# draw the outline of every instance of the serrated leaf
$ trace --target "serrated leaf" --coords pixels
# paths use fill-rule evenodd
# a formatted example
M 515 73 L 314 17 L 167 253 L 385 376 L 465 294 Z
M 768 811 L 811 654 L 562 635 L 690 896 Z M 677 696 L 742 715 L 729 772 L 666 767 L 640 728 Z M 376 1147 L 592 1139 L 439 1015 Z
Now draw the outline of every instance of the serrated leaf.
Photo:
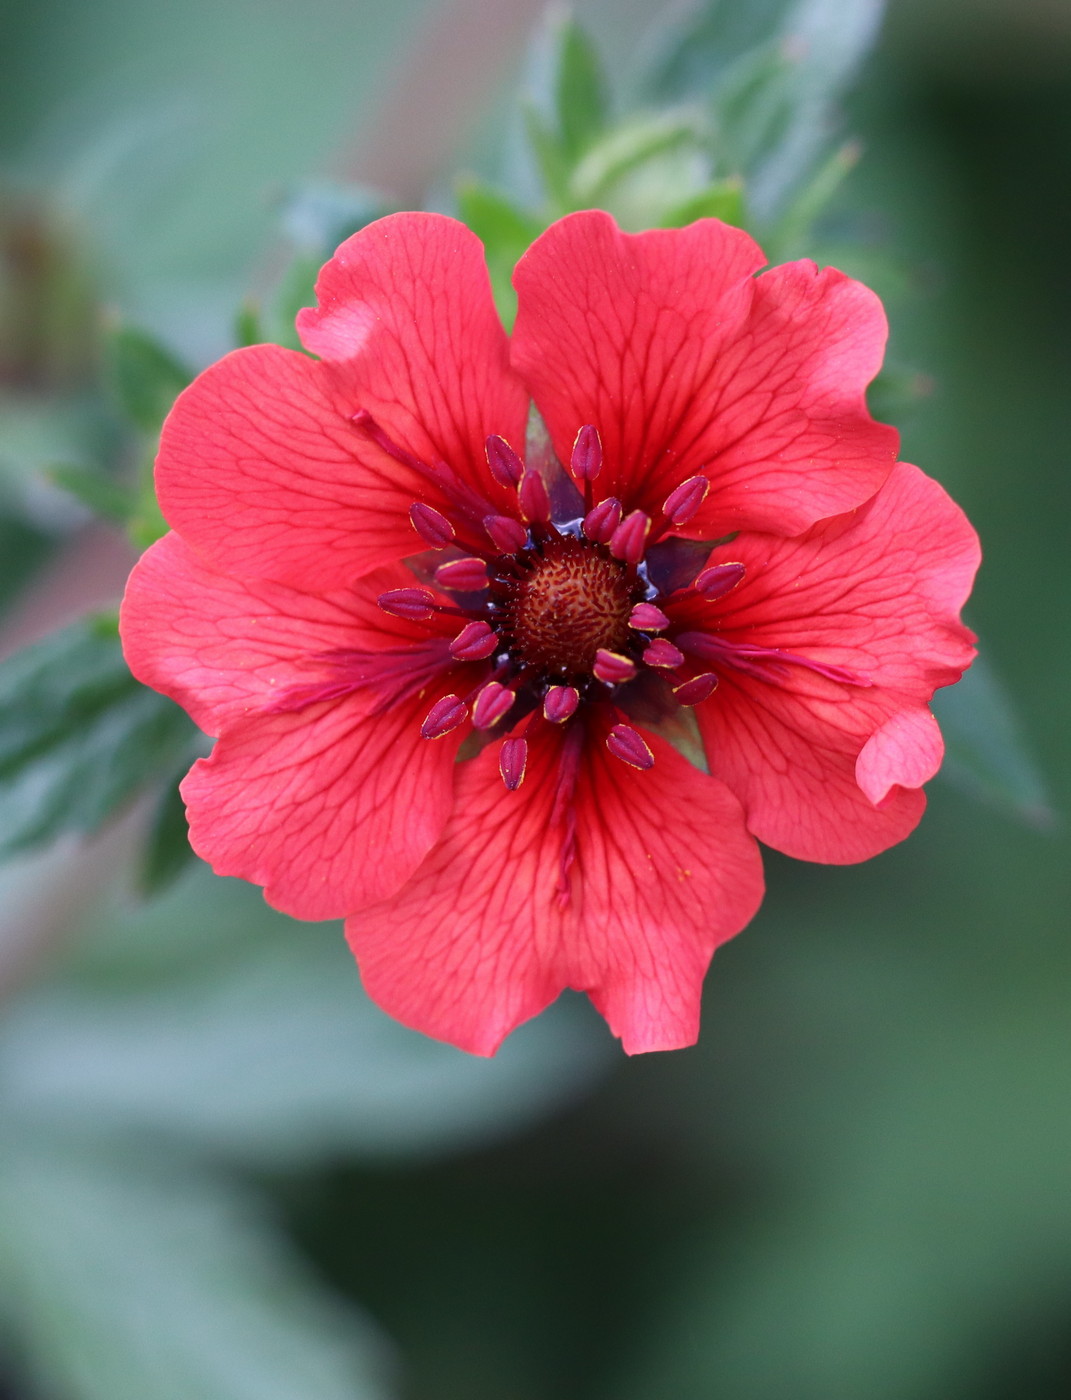
M 367 1321 L 323 1293 L 275 1229 L 254 1193 L 200 1170 L 120 1146 L 22 1134 L 17 1141 L 5 1141 L 0 1176 L 0 1271 L 5 1319 L 18 1341 L 21 1367 L 43 1391 L 73 1400 L 332 1400 L 381 1400 L 389 1393 L 382 1375 L 386 1349 Z
M 48 841 L 66 832 L 91 833 L 163 772 L 173 769 L 197 731 L 176 704 L 140 685 L 126 668 L 114 622 L 81 621 L 0 663 L 0 853 L 9 853 Z
M 589 37 L 570 15 L 564 15 L 555 22 L 554 100 L 561 143 L 567 159 L 575 163 L 608 125 L 609 101 L 606 80 L 596 51 Z
M 995 804 L 1026 823 L 1043 829 L 1051 827 L 1056 820 L 1044 780 L 1025 742 L 1012 699 L 984 656 L 979 656 L 958 684 L 938 691 L 932 704 L 945 738 L 946 754 L 941 775 L 965 791 Z
M 176 397 L 192 380 L 193 374 L 151 336 L 130 326 L 118 325 L 110 330 L 105 339 L 105 355 L 106 375 L 121 409 L 130 422 L 147 434 L 154 435 L 158 432 Z

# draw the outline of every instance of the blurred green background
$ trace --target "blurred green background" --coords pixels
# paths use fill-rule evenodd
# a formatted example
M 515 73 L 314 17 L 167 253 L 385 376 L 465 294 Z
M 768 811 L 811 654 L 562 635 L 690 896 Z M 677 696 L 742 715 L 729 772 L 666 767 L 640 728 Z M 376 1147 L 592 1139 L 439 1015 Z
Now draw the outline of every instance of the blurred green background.
M 266 911 L 256 892 L 192 868 L 160 899 L 140 901 L 129 873 L 141 810 L 83 848 L 68 840 L 0 868 L 0 1394 L 13 1400 L 550 1400 L 1042 1400 L 1071 1393 L 1071 915 L 1068 844 L 1071 593 L 1066 578 L 1071 507 L 1071 7 L 1034 0 L 893 0 L 879 44 L 846 101 L 842 127 L 865 152 L 823 219 L 817 255 L 871 281 L 886 298 L 893 329 L 889 362 L 914 392 L 890 405 L 906 455 L 946 484 L 979 527 L 987 557 L 969 613 L 1044 779 L 1041 791 L 993 714 L 976 714 L 1021 810 L 953 771 L 932 785 L 929 815 L 911 841 L 861 868 L 828 870 L 768 857 L 770 896 L 752 927 L 720 953 L 707 983 L 702 1041 L 695 1050 L 626 1060 L 579 997 L 518 1032 L 495 1062 L 475 1061 L 395 1027 L 365 1001 L 336 927 L 296 925 Z M 149 6 L 141 0 L 9 0 L 0 13 L 0 638 L 8 649 L 116 596 L 131 556 L 122 541 L 46 481 L 46 467 L 126 451 L 98 386 L 100 308 L 150 330 L 196 367 L 229 347 L 237 304 L 271 285 L 303 235 L 294 189 L 311 176 L 369 183 L 400 202 L 448 206 L 456 170 L 500 176 L 510 153 L 508 103 L 542 7 L 529 1 L 191 0 Z M 657 16 L 637 0 L 588 0 L 576 9 L 627 91 L 686 5 Z M 736 0 L 725 24 L 773 24 L 775 0 Z

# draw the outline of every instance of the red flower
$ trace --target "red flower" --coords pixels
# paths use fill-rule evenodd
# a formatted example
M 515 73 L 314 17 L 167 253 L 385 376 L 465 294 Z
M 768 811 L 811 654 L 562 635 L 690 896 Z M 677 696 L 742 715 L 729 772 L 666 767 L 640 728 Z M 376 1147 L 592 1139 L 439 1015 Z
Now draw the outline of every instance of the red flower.
M 432 214 L 393 215 L 353 236 L 327 265 L 298 330 L 315 359 L 270 345 L 237 351 L 206 371 L 179 399 L 165 426 L 156 472 L 161 505 L 173 529 L 134 569 L 122 616 L 127 658 L 138 677 L 181 702 L 218 743 L 184 781 L 194 847 L 220 872 L 264 884 L 269 902 L 301 918 L 344 916 L 370 995 L 405 1023 L 483 1054 L 568 985 L 587 991 L 629 1051 L 683 1046 L 696 1037 L 701 983 L 713 950 L 753 916 L 763 892 L 755 835 L 789 854 L 822 861 L 861 860 L 900 839 L 917 823 L 942 744 L 926 703 L 970 662 L 972 640 L 957 618 L 978 558 L 974 532 L 940 488 L 912 467 L 895 466 L 897 434 L 869 418 L 863 391 L 880 364 L 886 328 L 878 299 L 842 274 L 799 262 L 753 277 L 765 260 L 748 235 L 710 219 L 683 230 L 624 235 L 604 213 L 566 217 L 537 241 L 516 270 L 519 313 L 511 345 L 494 312 L 480 244 L 461 224 Z M 522 459 L 531 394 L 554 445 Z

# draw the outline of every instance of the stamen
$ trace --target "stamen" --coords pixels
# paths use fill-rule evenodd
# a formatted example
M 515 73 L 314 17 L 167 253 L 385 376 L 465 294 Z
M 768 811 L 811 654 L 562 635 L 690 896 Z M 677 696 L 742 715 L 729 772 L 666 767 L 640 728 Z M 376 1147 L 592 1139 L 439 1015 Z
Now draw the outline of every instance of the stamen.
M 693 585 L 696 590 L 709 600 L 715 600 L 724 596 L 739 584 L 745 576 L 745 566 L 738 562 L 727 562 L 704 569 L 696 578 Z
M 507 516 L 490 515 L 483 518 L 484 528 L 495 547 L 505 553 L 514 553 L 522 549 L 527 544 L 528 536 L 524 526 L 517 520 Z
M 593 669 L 594 675 L 600 680 L 609 684 L 620 684 L 632 680 L 637 674 L 636 664 L 625 655 L 601 648 L 597 651 Z
M 474 621 L 467 624 L 450 644 L 450 653 L 459 660 L 480 660 L 492 655 L 499 645 L 499 639 L 497 635 L 487 623 L 482 621 Z
M 623 510 L 621 503 L 615 497 L 608 497 L 586 513 L 582 524 L 583 532 L 588 539 L 596 543 L 608 543 L 621 521 Z
M 651 522 L 649 517 L 637 509 L 624 518 L 614 531 L 609 543 L 611 554 L 627 563 L 636 564 L 642 559 Z
M 635 630 L 648 631 L 660 631 L 670 626 L 670 620 L 662 610 L 649 603 L 641 603 L 632 608 L 627 626 Z
M 544 697 L 543 712 L 546 719 L 552 723 L 563 723 L 575 713 L 579 703 L 579 694 L 576 688 L 571 686 L 551 686 Z
M 663 514 L 673 525 L 681 525 L 693 517 L 698 511 L 710 489 L 710 483 L 706 477 L 697 475 L 681 483 L 666 499 L 662 507 Z
M 378 596 L 377 603 L 382 610 L 390 615 L 409 620 L 422 620 L 432 617 L 435 608 L 433 595 L 425 589 L 417 588 L 403 588 L 388 591 Z
M 464 592 L 477 592 L 487 588 L 489 580 L 485 561 L 472 555 L 445 562 L 437 568 L 434 576 L 437 584 L 453 591 Z
M 584 481 L 594 480 L 602 469 L 603 461 L 603 452 L 600 437 L 595 427 L 589 424 L 581 427 L 575 440 L 571 456 L 571 469 L 574 477 Z
M 490 728 L 507 713 L 514 703 L 515 695 L 513 691 L 495 681 L 490 681 L 479 690 L 474 703 L 472 716 L 474 727 L 481 729 Z
M 645 649 L 642 656 L 643 661 L 649 666 L 664 669 L 674 669 L 682 664 L 685 659 L 684 654 L 666 638 L 655 638 Z
M 414 528 L 432 548 L 443 548 L 454 540 L 455 534 L 452 524 L 441 512 L 422 502 L 416 502 L 411 506 L 409 514 Z
M 654 755 L 639 733 L 628 725 L 618 723 L 612 729 L 606 739 L 606 745 L 610 753 L 627 764 L 641 770 L 650 769 L 654 764 Z
M 452 731 L 465 721 L 468 715 L 468 709 L 458 696 L 449 693 L 433 705 L 421 727 L 421 736 L 426 739 L 436 739 Z
M 486 441 L 485 448 L 488 464 L 493 477 L 501 485 L 508 488 L 514 488 L 520 483 L 524 472 L 523 464 L 516 453 L 504 438 L 498 435 L 490 435 Z
M 516 737 L 503 740 L 499 756 L 500 775 L 508 791 L 516 791 L 524 780 L 526 768 L 528 745 L 524 738 Z
M 548 522 L 551 517 L 549 498 L 542 476 L 537 471 L 527 470 L 524 474 L 519 490 L 519 502 L 522 513 L 529 522 Z
M 673 693 L 679 704 L 690 707 L 700 704 L 712 695 L 718 684 L 718 676 L 713 673 L 705 673 L 696 676 L 674 688 Z

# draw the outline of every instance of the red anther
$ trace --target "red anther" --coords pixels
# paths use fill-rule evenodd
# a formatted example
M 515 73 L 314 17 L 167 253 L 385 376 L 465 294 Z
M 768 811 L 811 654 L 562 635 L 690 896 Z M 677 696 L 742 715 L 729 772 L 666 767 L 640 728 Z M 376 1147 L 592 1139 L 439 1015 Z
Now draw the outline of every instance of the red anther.
M 603 454 L 601 440 L 595 427 L 591 424 L 582 426 L 578 433 L 573 446 L 570 465 L 574 477 L 584 481 L 590 481 L 597 477 L 603 466 Z
M 645 664 L 652 667 L 663 669 L 673 669 L 681 665 L 685 659 L 684 654 L 666 638 L 654 638 L 644 650 L 642 658 Z
M 541 474 L 536 471 L 528 470 L 524 474 L 519 490 L 519 501 L 522 514 L 528 521 L 545 522 L 550 520 L 550 505 L 546 487 Z
M 458 696 L 449 693 L 433 705 L 422 725 L 421 732 L 422 737 L 429 740 L 444 736 L 463 723 L 468 715 L 468 709 Z
M 696 676 L 674 688 L 673 693 L 678 703 L 684 706 L 695 706 L 707 699 L 712 695 L 718 684 L 718 676 L 712 673 L 705 673 Z
M 641 770 L 650 769 L 654 764 L 654 755 L 639 733 L 628 725 L 618 723 L 611 730 L 606 739 L 606 746 L 611 754 L 629 765 Z
M 745 566 L 738 562 L 729 562 L 705 568 L 695 579 L 694 588 L 709 600 L 715 600 L 725 595 L 738 585 L 745 576 Z
M 507 790 L 514 791 L 520 786 L 524 779 L 526 768 L 528 745 L 524 738 L 516 737 L 504 740 L 501 746 L 499 757 L 500 774 Z
M 672 491 L 663 504 L 662 511 L 667 520 L 676 526 L 685 523 L 695 515 L 710 490 L 709 480 L 705 476 L 698 475 L 689 478 Z
M 625 655 L 601 648 L 597 651 L 593 669 L 594 675 L 601 681 L 612 684 L 620 684 L 631 680 L 637 675 L 637 669 L 635 663 Z
M 498 435 L 490 435 L 486 441 L 485 448 L 488 464 L 493 477 L 501 485 L 508 488 L 516 487 L 520 483 L 524 470 L 523 464 L 516 453 L 504 438 Z
M 583 532 L 588 539 L 597 543 L 608 543 L 620 523 L 623 511 L 621 504 L 616 498 L 608 497 L 586 513 L 583 522 Z
M 528 537 L 524 526 L 514 518 L 506 516 L 491 515 L 483 518 L 484 528 L 495 547 L 504 553 L 514 553 L 520 550 L 526 545 Z
M 454 529 L 450 522 L 441 512 L 422 502 L 416 502 L 411 506 L 409 514 L 414 528 L 431 548 L 443 548 L 455 539 Z
M 487 623 L 482 621 L 473 621 L 466 625 L 452 642 L 449 649 L 452 655 L 459 660 L 479 660 L 491 656 L 500 644 L 497 635 Z
M 390 615 L 409 620 L 422 620 L 432 617 L 434 610 L 434 596 L 424 589 L 414 587 L 391 590 L 379 595 L 377 603 L 382 610 Z
M 479 690 L 473 706 L 473 723 L 476 728 L 485 729 L 492 726 L 506 714 L 514 703 L 515 695 L 513 691 L 495 681 L 490 681 Z
M 467 556 L 446 562 L 437 568 L 434 576 L 437 584 L 451 590 L 461 592 L 477 592 L 487 588 L 489 580 L 485 561 L 475 556 Z
M 625 517 L 614 531 L 609 542 L 610 552 L 625 563 L 636 564 L 642 559 L 651 522 L 649 517 L 637 509 Z
M 644 631 L 660 631 L 670 626 L 670 620 L 662 610 L 649 603 L 640 603 L 633 607 L 629 617 L 628 626 L 633 629 Z
M 551 686 L 544 697 L 543 712 L 546 719 L 552 723 L 563 723 L 575 713 L 579 703 L 579 694 L 575 687 L 569 686 Z

